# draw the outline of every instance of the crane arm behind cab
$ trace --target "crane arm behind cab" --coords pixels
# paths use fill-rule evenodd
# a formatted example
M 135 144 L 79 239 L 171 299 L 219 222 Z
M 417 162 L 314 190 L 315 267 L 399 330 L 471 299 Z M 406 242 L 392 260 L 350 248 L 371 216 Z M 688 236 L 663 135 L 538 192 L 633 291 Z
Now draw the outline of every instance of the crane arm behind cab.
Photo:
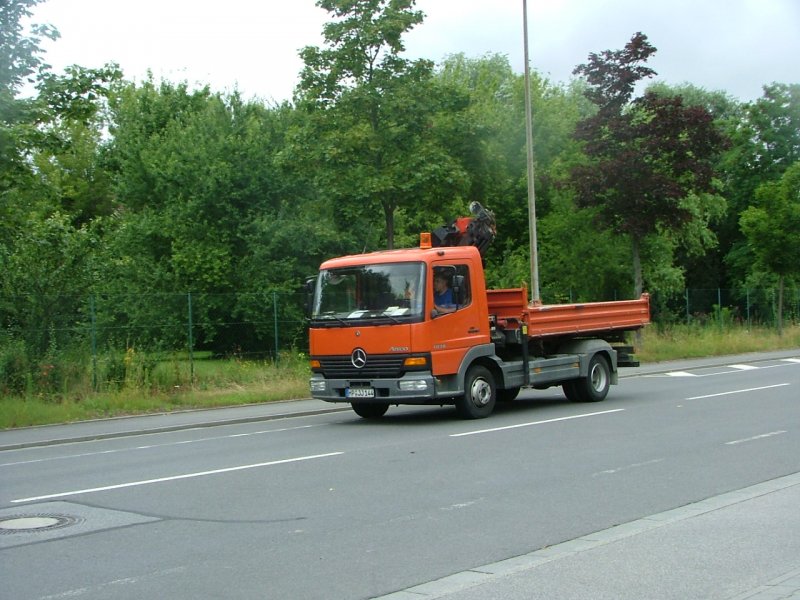
M 493 212 L 485 208 L 478 201 L 472 201 L 469 206 L 472 217 L 461 217 L 444 226 L 440 226 L 432 232 L 431 241 L 433 247 L 462 246 L 475 246 L 479 251 L 480 255 L 484 256 L 486 250 L 496 236 L 496 224 Z

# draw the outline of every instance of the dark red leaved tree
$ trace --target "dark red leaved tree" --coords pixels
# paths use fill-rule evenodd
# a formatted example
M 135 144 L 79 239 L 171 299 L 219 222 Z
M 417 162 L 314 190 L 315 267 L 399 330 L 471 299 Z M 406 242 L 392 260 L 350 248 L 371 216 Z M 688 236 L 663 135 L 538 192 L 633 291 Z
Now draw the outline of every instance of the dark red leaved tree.
M 703 107 L 685 105 L 681 97 L 662 97 L 649 93 L 632 100 L 636 84 L 656 72 L 643 64 L 656 50 L 642 33 L 636 33 L 623 50 L 590 54 L 588 63 L 578 66 L 574 72 L 584 76 L 588 85 L 586 96 L 599 108 L 595 114 L 579 122 L 574 136 L 583 142 L 588 161 L 572 170 L 571 177 L 579 205 L 598 207 L 601 224 L 629 237 L 632 245 L 634 276 L 634 293 L 638 297 L 644 289 L 639 247 L 645 237 L 658 231 L 679 229 L 692 217 L 692 213 L 681 206 L 681 200 L 689 194 L 711 192 L 714 159 L 722 148 L 723 138 L 714 125 L 712 115 Z

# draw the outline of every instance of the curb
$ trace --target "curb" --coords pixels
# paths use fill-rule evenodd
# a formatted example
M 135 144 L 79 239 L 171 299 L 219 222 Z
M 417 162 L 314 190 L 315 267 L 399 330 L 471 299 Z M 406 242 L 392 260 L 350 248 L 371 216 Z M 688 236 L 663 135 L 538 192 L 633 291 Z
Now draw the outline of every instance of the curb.
M 28 442 L 0 445 L 0 451 L 16 450 L 28 448 L 49 446 L 70 443 L 74 443 L 163 433 L 193 429 L 209 428 L 219 426 L 242 424 L 283 419 L 293 417 L 299 417 L 348 411 L 350 407 L 345 407 L 298 411 L 248 417 L 201 421 L 190 423 L 184 423 L 159 427 L 134 429 L 111 432 L 45 439 Z M 180 413 L 159 413 L 155 415 L 140 415 L 133 417 L 121 417 L 124 418 L 146 418 L 150 416 L 160 416 Z M 82 423 L 101 422 L 105 420 L 83 421 Z
M 0 443 L 0 451 L 16 450 L 35 447 L 42 447 L 68 443 L 74 443 L 177 431 L 276 420 L 293 417 L 309 416 L 349 411 L 349 405 L 281 412 L 279 413 L 217 419 L 212 419 L 214 411 L 260 406 L 258 403 L 233 407 L 222 407 L 218 409 L 205 409 L 145 415 L 135 415 L 110 419 L 100 419 L 70 424 L 58 424 L 16 429 L 12 431 L 39 430 L 43 428 L 90 423 L 112 422 L 127 419 L 145 419 L 153 417 L 169 417 L 204 412 L 210 413 L 207 420 L 179 423 L 150 428 L 146 427 L 101 433 L 55 437 L 47 439 L 7 444 Z M 762 352 L 691 359 L 648 364 L 641 367 L 620 369 L 619 374 L 620 380 L 662 374 L 686 368 L 687 363 L 692 363 L 691 368 L 703 368 L 723 366 L 737 362 L 764 362 L 800 356 L 800 348 L 770 352 Z M 298 400 L 311 400 L 307 398 Z

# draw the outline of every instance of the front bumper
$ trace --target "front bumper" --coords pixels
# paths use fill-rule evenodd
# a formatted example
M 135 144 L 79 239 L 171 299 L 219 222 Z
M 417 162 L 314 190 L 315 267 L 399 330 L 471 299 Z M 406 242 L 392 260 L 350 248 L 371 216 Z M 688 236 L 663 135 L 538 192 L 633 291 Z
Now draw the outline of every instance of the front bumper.
M 310 379 L 311 396 L 316 399 L 332 402 L 345 402 L 403 404 L 426 404 L 434 402 L 438 402 L 436 394 L 436 381 L 430 372 L 408 372 L 400 378 L 358 380 L 352 379 L 326 379 L 320 374 L 314 374 Z M 374 389 L 374 397 L 350 397 L 346 394 L 348 389 L 370 389 Z

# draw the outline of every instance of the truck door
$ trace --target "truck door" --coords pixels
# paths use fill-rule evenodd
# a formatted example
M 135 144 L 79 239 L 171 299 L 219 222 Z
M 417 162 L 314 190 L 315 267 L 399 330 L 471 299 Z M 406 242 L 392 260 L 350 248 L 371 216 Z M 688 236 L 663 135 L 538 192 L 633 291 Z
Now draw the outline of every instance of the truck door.
M 468 263 L 438 262 L 433 264 L 427 280 L 431 282 L 427 299 L 430 308 L 427 312 L 430 328 L 433 369 L 433 375 L 445 375 L 457 372 L 464 356 L 469 349 L 477 345 L 489 342 L 488 319 L 483 308 L 485 303 L 472 296 L 472 272 Z M 449 291 L 443 291 L 443 281 L 446 286 Z

